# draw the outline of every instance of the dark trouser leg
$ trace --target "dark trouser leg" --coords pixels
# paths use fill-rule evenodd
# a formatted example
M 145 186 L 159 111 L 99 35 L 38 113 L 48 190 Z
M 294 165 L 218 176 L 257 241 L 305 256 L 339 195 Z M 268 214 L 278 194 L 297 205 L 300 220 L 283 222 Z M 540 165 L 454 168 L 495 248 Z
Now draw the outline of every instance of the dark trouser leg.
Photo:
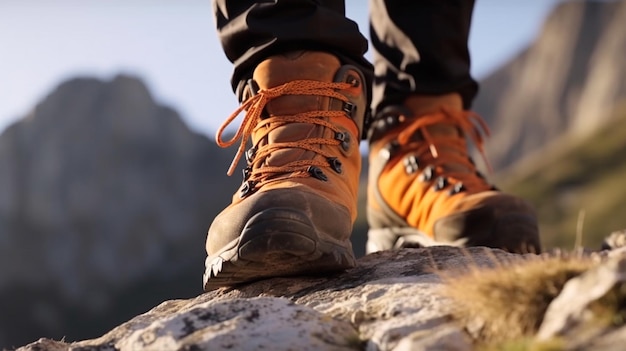
M 477 84 L 470 75 L 470 61 L 467 43 L 474 0 L 370 0 L 371 21 L 370 26 L 371 38 L 374 51 L 375 75 L 373 89 L 373 106 L 374 113 L 389 105 L 402 103 L 408 95 L 415 93 L 430 95 L 435 95 L 456 92 L 460 94 L 463 100 L 464 108 L 469 108 L 478 88 Z
M 371 77 L 371 65 L 362 57 L 367 50 L 367 42 L 360 32 L 356 23 L 346 18 L 344 1 L 338 0 L 271 0 L 261 1 L 239 0 L 213 0 L 213 5 L 218 34 L 226 55 L 234 65 L 232 81 L 233 89 L 249 78 L 257 64 L 267 57 L 277 53 L 292 50 L 317 50 L 330 52 L 338 56 L 345 63 L 353 64 L 360 68 L 366 75 Z

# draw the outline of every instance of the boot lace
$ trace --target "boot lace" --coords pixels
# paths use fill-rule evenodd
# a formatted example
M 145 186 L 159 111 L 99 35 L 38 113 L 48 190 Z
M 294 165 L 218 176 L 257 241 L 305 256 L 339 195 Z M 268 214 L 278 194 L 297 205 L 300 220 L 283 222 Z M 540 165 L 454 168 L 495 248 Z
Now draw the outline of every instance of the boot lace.
M 453 110 L 443 107 L 439 113 L 422 116 L 416 119 L 398 134 L 398 143 L 416 154 L 419 162 L 431 166 L 435 174 L 452 180 L 457 184 L 462 185 L 464 189 L 471 189 L 475 191 L 481 191 L 488 190 L 493 188 L 480 173 L 476 170 L 476 166 L 468 153 L 467 140 L 471 141 L 480 154 L 490 173 L 492 168 L 485 154 L 483 145 L 484 141 L 483 136 L 489 136 L 490 131 L 487 125 L 479 115 L 470 111 Z M 450 136 L 432 135 L 427 127 L 444 124 L 457 128 L 461 135 Z M 418 140 L 413 136 L 419 131 L 422 138 Z M 457 167 L 450 167 L 453 163 Z
M 337 91 L 352 88 L 352 83 L 334 82 L 326 82 L 306 80 L 296 80 L 268 89 L 262 89 L 242 103 L 225 121 L 220 127 L 216 134 L 217 145 L 223 148 L 230 147 L 240 140 L 237 152 L 227 172 L 230 177 L 244 153 L 250 136 L 254 133 L 259 133 L 259 140 L 263 140 L 272 130 L 291 123 L 308 123 L 323 126 L 332 130 L 336 133 L 340 132 L 339 128 L 324 119 L 327 118 L 346 117 L 346 112 L 338 110 L 331 110 L 309 111 L 291 115 L 262 117 L 265 106 L 272 100 L 285 95 L 303 95 L 322 96 L 335 98 L 347 103 L 349 99 Z M 245 177 L 259 187 L 275 174 L 293 173 L 289 177 L 306 177 L 311 176 L 310 167 L 329 167 L 329 162 L 316 158 L 292 161 L 280 166 L 247 167 Z M 342 140 L 319 138 L 308 138 L 303 140 L 269 143 L 260 146 L 256 151 L 254 159 L 263 160 L 277 150 L 288 148 L 298 148 L 315 152 L 327 158 L 332 158 L 331 153 L 319 145 L 339 145 Z M 228 140 L 223 139 L 224 130 L 245 110 L 245 115 L 234 136 Z

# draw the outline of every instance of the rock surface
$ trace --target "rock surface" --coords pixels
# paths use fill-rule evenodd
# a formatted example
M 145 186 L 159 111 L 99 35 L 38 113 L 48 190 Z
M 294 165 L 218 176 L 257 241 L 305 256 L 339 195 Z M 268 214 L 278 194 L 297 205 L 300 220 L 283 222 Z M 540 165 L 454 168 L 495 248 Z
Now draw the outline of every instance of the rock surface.
M 447 283 L 442 274 L 467 269 L 482 270 L 512 265 L 522 267 L 526 259 L 536 259 L 534 255 L 520 256 L 485 248 L 463 249 L 443 246 L 418 249 L 405 249 L 372 254 L 360 259 L 357 268 L 332 276 L 275 278 L 209 292 L 192 299 L 167 301 L 148 312 L 132 319 L 99 338 L 71 343 L 43 339 L 18 349 L 22 351 L 96 350 L 109 351 L 144 350 L 376 350 L 474 350 L 477 342 L 471 336 L 472 322 L 464 325 L 452 317 L 459 300 L 452 300 L 442 291 Z M 623 324 L 604 324 L 603 329 L 594 324 L 593 333 L 581 333 L 565 324 L 565 330 L 553 327 L 553 320 L 567 319 L 572 309 L 589 311 L 587 302 L 597 301 L 602 294 L 591 293 L 584 304 L 572 304 L 566 309 L 567 301 L 580 300 L 571 290 L 575 289 L 578 295 L 599 285 L 616 287 L 623 280 L 604 279 L 608 276 L 626 275 L 626 256 L 621 253 L 595 265 L 583 274 L 570 280 L 563 292 L 550 306 L 541 338 L 548 339 L 565 335 L 576 343 L 560 343 L 560 350 L 588 349 L 590 345 L 601 345 L 603 350 L 619 349 L 626 340 Z M 626 302 L 626 292 L 617 299 L 621 303 Z
M 134 350 L 138 349 L 159 350 L 258 350 L 260 344 L 271 350 L 440 350 L 446 345 L 456 350 L 471 350 L 471 340 L 449 317 L 451 303 L 438 292 L 442 282 L 435 272 L 471 265 L 494 265 L 493 259 L 505 260 L 513 255 L 497 250 L 488 255 L 482 247 L 468 250 L 449 247 L 433 247 L 428 249 L 407 249 L 369 255 L 359 261 L 358 267 L 332 277 L 277 278 L 256 282 L 236 288 L 223 289 L 203 294 L 194 299 L 169 301 L 125 323 L 100 338 L 71 344 L 42 340 L 19 350 L 52 350 L 56 347 L 74 350 Z
M 626 258 L 623 254 L 610 260 L 604 264 L 593 268 L 579 276 L 571 279 L 564 287 L 560 294 L 551 304 L 545 315 L 541 327 L 538 332 L 537 337 L 544 340 L 557 337 L 568 336 L 570 340 L 575 335 L 581 333 L 602 333 L 602 323 L 592 323 L 593 319 L 624 317 L 615 314 L 615 309 L 619 310 L 623 306 L 612 306 L 613 303 L 624 303 L 618 299 L 614 301 L 603 300 L 616 289 L 622 289 L 626 282 Z M 600 300 L 602 305 L 595 307 L 606 309 L 604 317 L 590 312 Z M 594 324 L 600 326 L 593 331 L 589 326 Z M 622 295 L 622 291 L 616 293 Z

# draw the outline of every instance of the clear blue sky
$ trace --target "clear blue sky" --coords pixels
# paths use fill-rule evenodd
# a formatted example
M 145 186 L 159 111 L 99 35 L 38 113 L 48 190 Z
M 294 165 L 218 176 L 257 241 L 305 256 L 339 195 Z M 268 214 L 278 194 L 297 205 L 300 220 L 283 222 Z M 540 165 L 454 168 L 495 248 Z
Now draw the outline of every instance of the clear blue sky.
M 0 132 L 10 123 L 23 116 L 39 101 L 63 80 L 77 76 L 94 76 L 107 79 L 121 72 L 137 75 L 145 81 L 158 101 L 171 106 L 178 110 L 192 129 L 211 136 L 216 127 L 238 105 L 228 85 L 231 68 L 221 50 L 214 31 L 210 0 L 0 0 Z M 534 38 L 546 16 L 558 0 L 477 0 L 470 42 L 474 76 L 481 78 L 518 52 Z M 361 30 L 367 34 L 367 0 L 347 0 L 348 16 L 357 21 Z

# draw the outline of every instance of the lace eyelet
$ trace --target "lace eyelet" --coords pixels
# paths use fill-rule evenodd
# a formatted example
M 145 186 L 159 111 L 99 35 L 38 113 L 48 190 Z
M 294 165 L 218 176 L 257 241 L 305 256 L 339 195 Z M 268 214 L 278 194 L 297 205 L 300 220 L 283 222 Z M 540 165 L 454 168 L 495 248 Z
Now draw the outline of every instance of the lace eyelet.
M 391 158 L 395 152 L 399 147 L 398 141 L 394 140 L 384 146 L 379 152 L 381 156 L 383 159 L 387 160 L 391 159 Z
M 435 174 L 435 170 L 434 167 L 429 165 L 423 171 L 419 177 L 419 180 L 423 182 L 428 182 L 432 180 Z
M 407 174 L 413 174 L 419 170 L 419 167 L 417 159 L 415 155 L 410 155 L 406 157 L 405 157 L 403 162 L 405 167 L 405 170 Z
M 242 173 L 244 181 L 247 181 L 250 176 L 252 172 L 252 168 L 248 166 L 242 170 Z
M 255 190 L 256 183 L 257 182 L 248 180 L 243 183 L 240 189 L 240 197 L 242 198 L 254 192 Z
M 257 151 L 256 147 L 252 147 L 245 152 L 245 158 L 248 164 L 252 164 L 253 161 Z
M 348 75 L 346 79 L 346 82 L 354 87 L 358 87 L 360 84 L 360 82 L 358 78 L 352 75 Z
M 343 105 L 342 109 L 350 118 L 354 118 L 354 115 L 355 117 L 357 111 L 357 107 L 355 104 L 348 102 L 344 102 Z
M 384 120 L 384 127 L 388 128 L 392 128 L 399 124 L 400 118 L 400 116 L 396 115 L 389 115 L 391 116 L 387 116 Z
M 350 135 L 349 133 L 341 132 L 336 132 L 334 138 L 336 140 L 341 141 L 340 145 L 344 152 L 348 152 L 350 148 L 350 144 L 351 140 Z
M 465 186 L 462 182 L 459 182 L 455 184 L 454 185 L 450 190 L 449 193 L 450 196 L 455 195 L 466 190 L 467 190 Z
M 328 160 L 330 166 L 336 173 L 341 174 L 343 170 L 342 169 L 342 163 L 338 158 L 334 157 L 330 157 L 326 160 Z
M 440 176 L 435 180 L 435 184 L 433 187 L 434 191 L 438 191 L 442 190 L 448 185 L 448 181 L 447 178 Z
M 307 168 L 307 172 L 311 174 L 314 178 L 324 181 L 326 181 L 329 179 L 328 178 L 319 167 L 314 166 L 310 166 Z

